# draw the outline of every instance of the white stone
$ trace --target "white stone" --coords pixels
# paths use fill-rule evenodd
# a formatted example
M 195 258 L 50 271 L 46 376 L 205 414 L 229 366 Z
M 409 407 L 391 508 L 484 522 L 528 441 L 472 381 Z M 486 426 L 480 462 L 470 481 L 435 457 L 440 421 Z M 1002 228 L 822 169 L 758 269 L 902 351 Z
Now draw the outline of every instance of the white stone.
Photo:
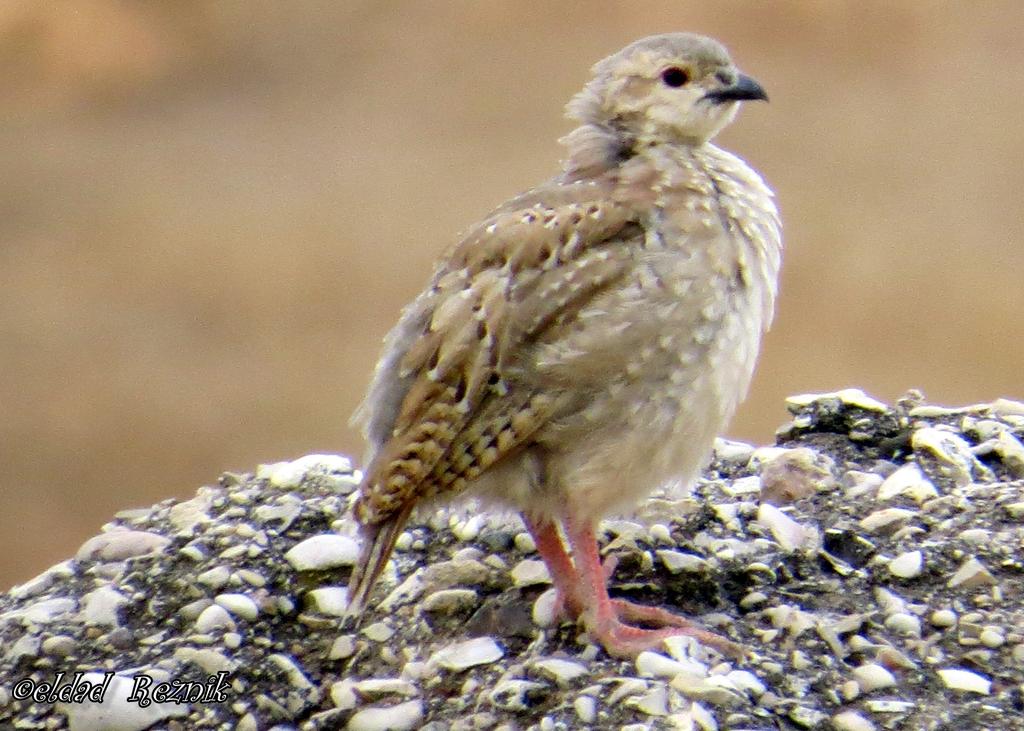
M 806 529 L 776 507 L 767 503 L 763 503 L 758 507 L 757 521 L 768 528 L 783 550 L 789 552 L 793 551 L 801 545 L 808 536 Z
M 940 471 L 947 477 L 951 478 L 958 487 L 964 487 L 972 482 L 973 473 L 983 474 L 991 472 L 978 462 L 972 453 L 969 445 L 958 435 L 950 431 L 936 427 L 924 427 L 914 431 L 911 440 L 911 445 L 915 451 L 929 452 L 938 459 Z
M 515 586 L 522 587 L 540 584 L 548 584 L 552 582 L 546 565 L 542 560 L 525 559 L 521 561 L 511 570 L 510 575 Z
M 640 712 L 650 716 L 666 716 L 668 713 L 668 690 L 663 684 L 651 689 L 641 696 L 637 698 L 630 704 Z
M 557 592 L 553 587 L 540 594 L 534 602 L 531 613 L 532 620 L 537 627 L 545 628 L 553 626 L 558 620 L 557 609 Z
M 920 504 L 931 498 L 938 497 L 938 491 L 932 482 L 926 477 L 917 463 L 908 463 L 898 469 L 887 477 L 879 487 L 877 495 L 878 500 L 889 500 L 902 495 L 906 495 Z
M 707 562 L 702 558 L 698 556 L 674 550 L 664 549 L 656 551 L 656 555 L 671 573 L 676 574 L 684 571 L 688 572 L 699 571 L 707 566 Z
M 738 497 L 746 495 L 755 495 L 760 493 L 762 488 L 762 481 L 760 476 L 755 475 L 738 478 L 729 482 L 723 482 L 721 485 L 721 490 L 731 497 Z
M 313 609 L 321 614 L 337 617 L 344 616 L 349 605 L 348 596 L 348 591 L 346 587 L 320 587 L 307 593 L 306 597 Z
M 982 695 L 989 695 L 991 688 L 991 680 L 971 671 L 954 668 L 936 670 L 938 674 L 946 687 L 952 690 L 975 693 Z
M 196 630 L 202 633 L 208 633 L 214 630 L 219 629 L 233 630 L 237 627 L 227 610 L 218 605 L 214 604 L 205 608 L 195 620 L 195 624 Z
M 867 395 L 863 390 L 855 388 L 847 388 L 835 392 L 825 393 L 811 393 L 792 396 L 786 399 L 786 405 L 795 409 L 808 406 L 815 402 L 830 400 L 835 400 L 847 405 L 870 411 L 884 413 L 889 410 L 887 405 Z
M 424 714 L 423 701 L 416 699 L 388 707 L 362 709 L 353 715 L 345 728 L 349 731 L 407 731 L 420 727 Z
M 362 634 L 372 641 L 379 642 L 386 642 L 395 634 L 395 630 L 391 627 L 383 622 L 377 622 L 362 628 Z
M 474 540 L 478 537 L 482 529 L 486 524 L 486 519 L 480 515 L 474 515 L 464 522 L 459 522 L 454 526 L 452 531 L 456 538 L 461 541 L 466 542 Z
M 234 616 L 250 621 L 254 621 L 259 616 L 259 608 L 255 601 L 246 595 L 238 593 L 226 593 L 216 596 L 214 600 L 216 604 L 224 608 Z
M 933 626 L 941 628 L 946 628 L 955 626 L 957 622 L 957 614 L 953 611 L 949 609 L 937 610 L 931 614 L 929 620 Z
M 968 588 L 975 588 L 996 583 L 995 579 L 985 566 L 976 558 L 972 557 L 965 561 L 961 566 L 947 582 L 949 588 L 963 587 Z
M 187 716 L 190 708 L 189 704 L 165 703 L 153 703 L 144 707 L 138 702 L 128 700 L 134 685 L 133 678 L 113 674 L 104 694 L 102 702 L 58 703 L 56 709 L 66 716 L 70 731 L 141 731 L 169 718 Z M 85 673 L 83 679 L 96 685 L 104 682 L 104 675 L 99 673 Z
M 899 525 L 916 516 L 918 512 L 901 508 L 885 508 L 871 513 L 859 522 L 860 527 L 870 532 L 875 533 L 893 530 Z
M 298 571 L 307 571 L 324 570 L 340 566 L 353 566 L 359 556 L 359 547 L 357 542 L 350 537 L 330 533 L 313 536 L 302 541 L 291 548 L 285 555 L 285 559 Z
M 199 574 L 196 578 L 197 582 L 215 589 L 218 589 L 227 584 L 231 576 L 231 572 L 229 568 L 225 566 L 217 566 Z
M 901 554 L 888 563 L 888 570 L 895 576 L 901 578 L 913 578 L 919 576 L 923 569 L 923 553 L 919 550 L 906 552 Z
M 582 723 L 591 724 L 596 720 L 597 714 L 597 705 L 596 701 L 593 697 L 585 695 L 580 695 L 574 700 L 573 705 L 575 712 Z
M 856 711 L 851 710 L 847 710 L 839 713 L 832 717 L 832 723 L 837 731 L 876 731 L 876 725 L 870 720 L 866 718 Z
M 78 560 L 89 560 L 116 561 L 161 552 L 170 542 L 170 538 L 154 533 L 130 530 L 113 530 L 93 537 L 84 542 L 75 555 Z
M 81 616 L 86 625 L 114 627 L 119 626 L 118 610 L 130 600 L 119 592 L 109 587 L 101 587 L 90 592 L 83 597 L 82 601 Z
M 853 669 L 853 674 L 861 691 L 865 693 L 869 693 L 875 690 L 891 687 L 896 684 L 896 679 L 891 672 L 884 667 L 874 663 L 867 663 Z
M 396 695 L 413 696 L 417 694 L 417 689 L 410 681 L 400 678 L 372 678 L 363 680 L 355 681 L 353 687 L 360 695 L 368 697 L 377 697 L 387 695 Z
M 650 651 L 644 651 L 639 654 L 635 662 L 638 674 L 644 676 L 666 678 L 673 678 L 678 675 L 683 674 L 699 678 L 706 676 L 707 672 L 706 666 L 695 661 L 678 660 Z
M 450 645 L 434 653 L 428 661 L 432 664 L 453 671 L 460 671 L 472 667 L 491 663 L 498 660 L 504 656 L 504 650 L 490 637 L 479 637 Z
M 553 679 L 559 685 L 564 687 L 577 678 L 585 675 L 589 672 L 586 666 L 577 662 L 555 658 L 535 661 L 532 666 L 541 673 Z

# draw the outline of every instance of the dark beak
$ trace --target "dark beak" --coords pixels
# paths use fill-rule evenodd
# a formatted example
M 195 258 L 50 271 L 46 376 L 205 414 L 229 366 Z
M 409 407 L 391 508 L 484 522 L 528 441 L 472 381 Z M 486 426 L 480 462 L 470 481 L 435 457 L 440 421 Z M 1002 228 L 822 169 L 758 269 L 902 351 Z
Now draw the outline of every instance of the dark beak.
M 732 101 L 739 101 L 768 100 L 767 94 L 757 81 L 750 77 L 740 73 L 735 83 L 727 87 L 707 93 L 704 98 L 716 104 Z

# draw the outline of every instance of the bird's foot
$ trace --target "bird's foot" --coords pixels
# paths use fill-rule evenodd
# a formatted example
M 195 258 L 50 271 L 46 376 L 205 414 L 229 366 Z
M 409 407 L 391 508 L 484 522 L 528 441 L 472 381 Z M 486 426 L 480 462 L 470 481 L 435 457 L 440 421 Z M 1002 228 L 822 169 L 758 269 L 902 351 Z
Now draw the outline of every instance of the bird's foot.
M 685 618 L 658 607 L 635 604 L 626 600 L 614 599 L 609 602 L 610 612 L 603 612 L 603 616 L 588 625 L 588 632 L 613 657 L 632 658 L 644 651 L 658 648 L 664 639 L 676 636 L 687 636 L 730 657 L 741 658 L 746 654 L 741 646 L 719 635 L 705 629 Z M 650 627 L 638 627 L 638 623 Z

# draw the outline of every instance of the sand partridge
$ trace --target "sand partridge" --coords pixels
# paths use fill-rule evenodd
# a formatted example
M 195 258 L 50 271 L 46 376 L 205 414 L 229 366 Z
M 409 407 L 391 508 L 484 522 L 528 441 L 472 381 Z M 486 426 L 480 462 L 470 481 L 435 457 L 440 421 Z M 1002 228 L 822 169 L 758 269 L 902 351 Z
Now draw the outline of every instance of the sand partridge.
M 595 535 L 596 524 L 605 514 L 628 509 L 661 484 L 692 482 L 749 386 L 762 335 L 772 318 L 781 252 L 780 223 L 772 192 L 745 162 L 709 142 L 736 114 L 740 101 L 767 99 L 760 84 L 739 72 L 720 43 L 698 35 L 674 33 L 643 38 L 593 66 L 593 79 L 568 103 L 567 114 L 579 125 L 562 140 L 568 151 L 561 174 L 498 207 L 442 257 L 428 287 L 409 305 L 388 337 L 359 418 L 369 443 L 368 467 L 353 511 L 365 543 L 349 585 L 349 617 L 359 617 L 409 515 L 421 502 L 466 492 L 518 509 L 556 586 L 561 607 L 613 656 L 630 657 L 672 635 L 685 634 L 721 646 L 729 643 L 667 610 L 609 598 Z

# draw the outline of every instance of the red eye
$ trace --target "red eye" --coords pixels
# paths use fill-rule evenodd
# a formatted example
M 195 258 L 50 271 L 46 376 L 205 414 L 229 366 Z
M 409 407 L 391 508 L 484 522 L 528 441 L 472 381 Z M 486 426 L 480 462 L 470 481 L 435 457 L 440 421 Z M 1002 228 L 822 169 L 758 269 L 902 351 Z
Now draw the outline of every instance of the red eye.
M 690 80 L 689 73 L 684 69 L 677 67 L 669 67 L 662 71 L 661 76 L 662 81 L 669 87 L 677 88 L 686 85 Z

